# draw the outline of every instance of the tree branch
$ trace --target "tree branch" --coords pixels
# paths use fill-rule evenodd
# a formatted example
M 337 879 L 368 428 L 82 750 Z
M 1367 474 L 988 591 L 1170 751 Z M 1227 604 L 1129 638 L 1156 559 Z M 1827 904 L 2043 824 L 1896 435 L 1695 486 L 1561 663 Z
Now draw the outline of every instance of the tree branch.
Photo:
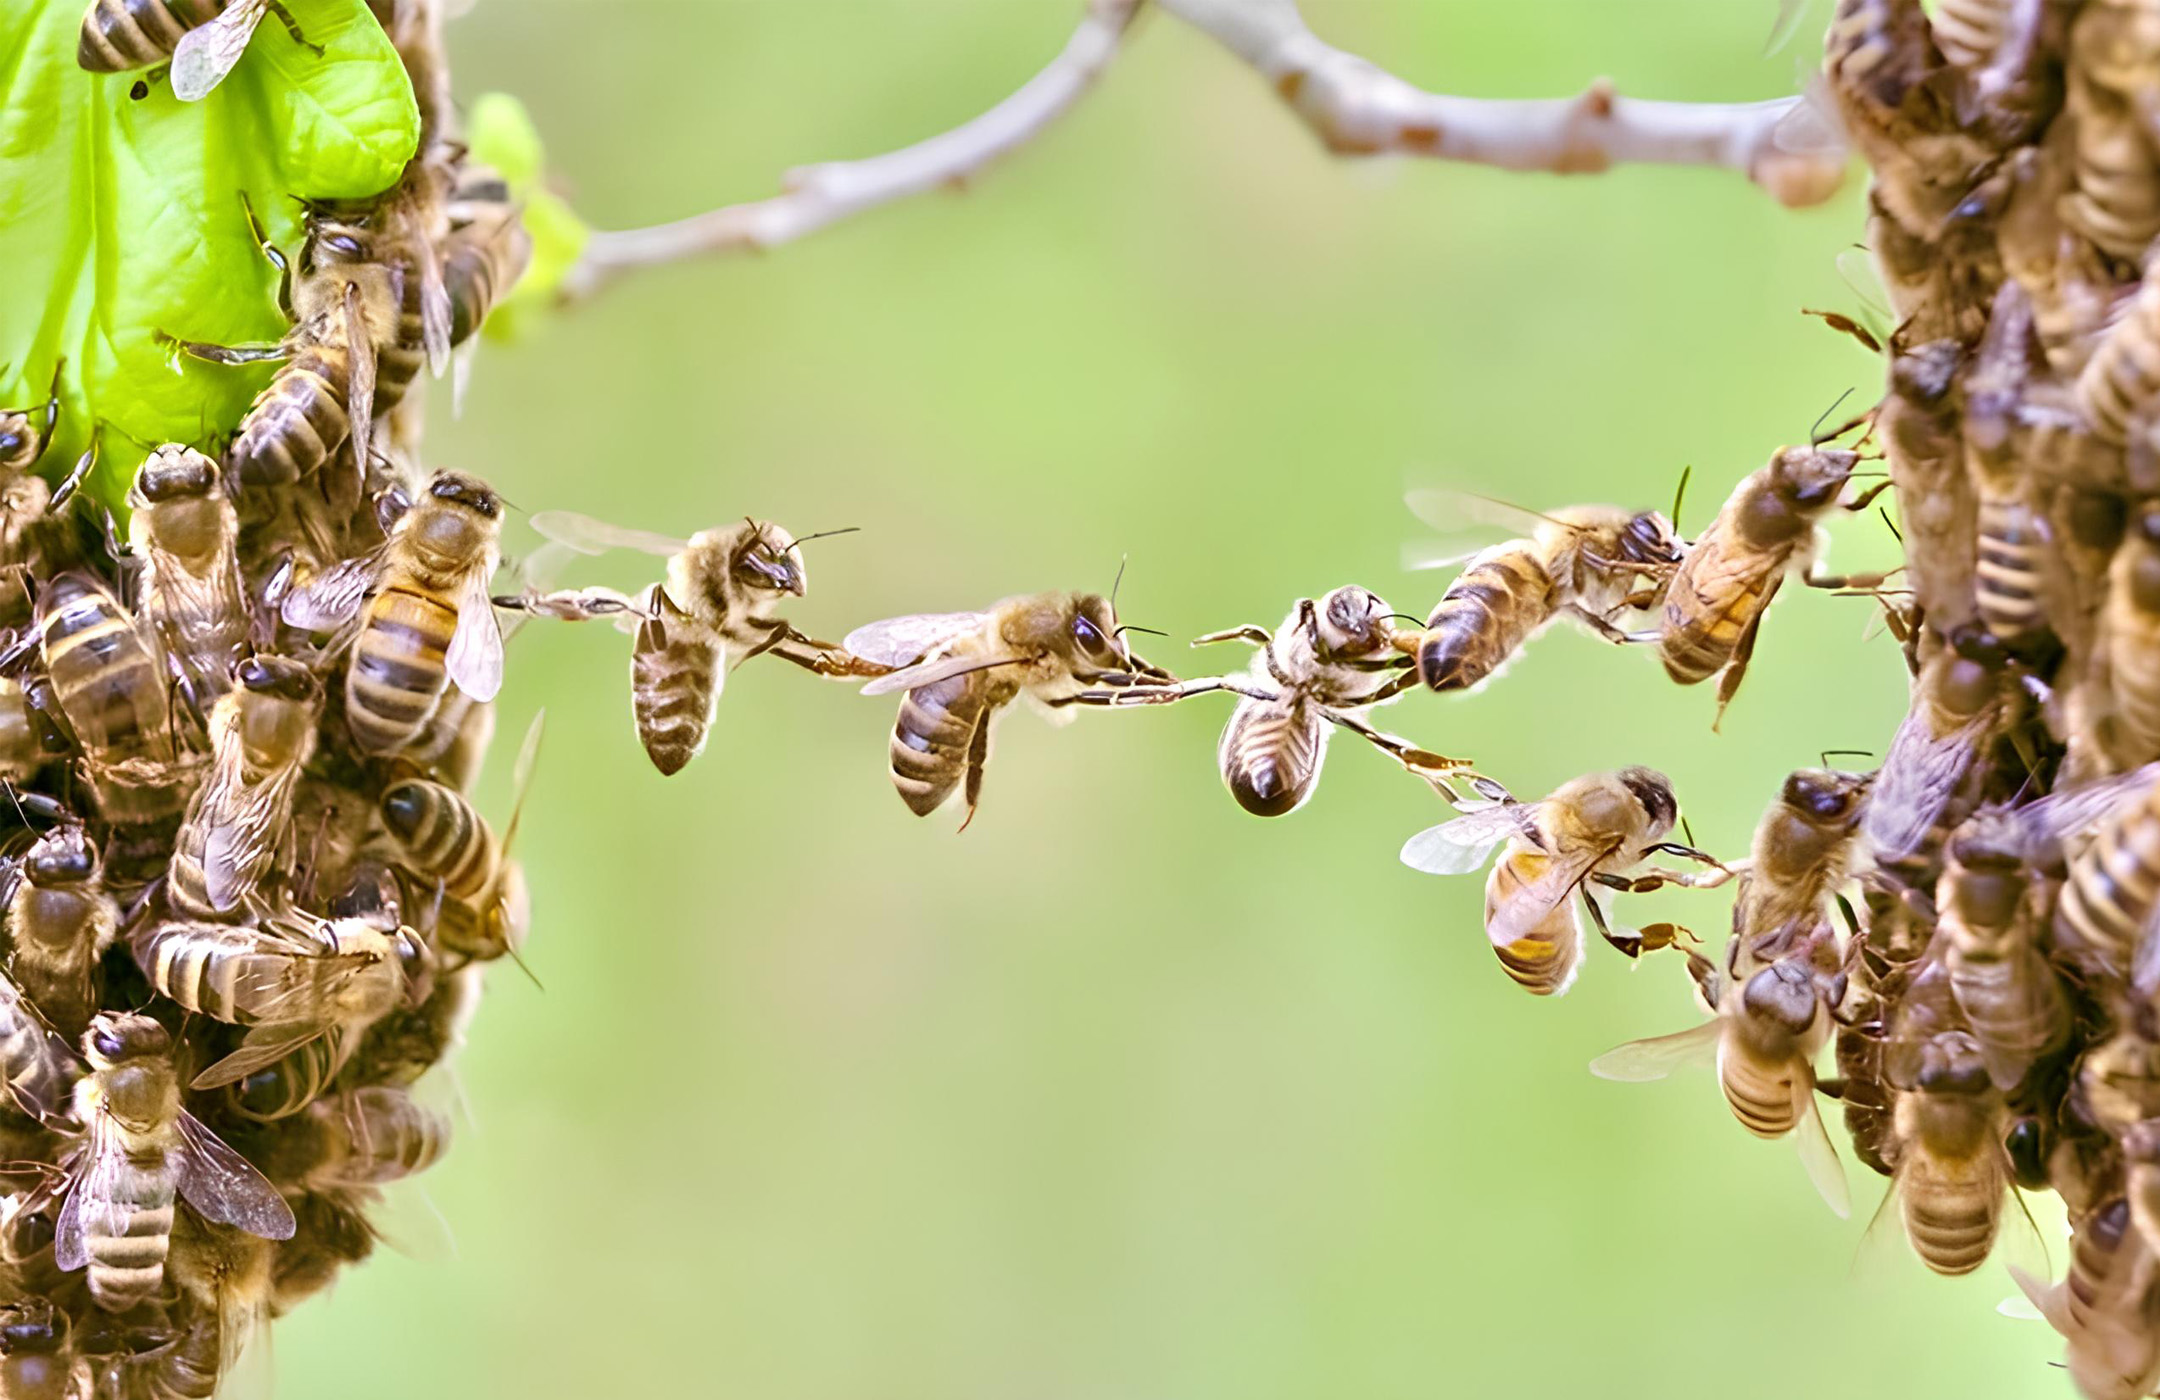
M 1332 151 L 1348 155 L 1396 153 L 1551 173 L 1595 173 L 1622 162 L 1719 166 L 1743 172 L 1788 207 L 1806 206 L 1828 199 L 1843 179 L 1848 156 L 1840 138 L 1797 97 L 1739 104 L 1700 104 L 1621 99 L 1603 79 L 1573 99 L 1506 100 L 1453 97 L 1426 91 L 1318 38 L 1306 25 L 1295 0 L 1159 0 L 1161 8 L 1212 37 L 1264 76 Z M 1039 73 L 1002 102 L 957 128 L 884 155 L 801 167 L 785 175 L 782 194 L 647 228 L 596 232 L 561 287 L 566 300 L 587 296 L 621 270 L 711 254 L 762 250 L 800 238 L 842 219 L 901 198 L 962 185 L 998 159 L 1038 136 L 1083 97 L 1112 62 L 1142 0 L 1088 0 L 1084 18 L 1062 51 Z
M 1086 15 L 1062 51 L 1038 74 L 1001 102 L 961 126 L 895 151 L 857 161 L 823 163 L 790 170 L 783 179 L 783 193 L 761 201 L 728 206 L 672 223 L 619 232 L 597 231 L 562 286 L 565 297 L 582 297 L 622 269 L 678 260 L 699 254 L 758 251 L 808 235 L 836 221 L 895 200 L 941 188 L 958 187 L 999 158 L 1038 136 L 1076 103 L 1108 68 L 1141 0 L 1088 0 Z
M 1294 0 L 1160 0 L 1162 7 L 1211 36 L 1262 75 L 1333 152 L 1349 155 L 1395 153 L 1557 174 L 1598 173 L 1620 163 L 1722 166 L 1744 173 L 1790 208 L 1828 200 L 1843 180 L 1848 155 L 1839 136 L 1797 97 L 1738 104 L 1701 104 L 1624 99 L 1602 78 L 1575 98 L 1522 100 L 1464 98 L 1428 92 L 1322 40 L 1308 28 Z

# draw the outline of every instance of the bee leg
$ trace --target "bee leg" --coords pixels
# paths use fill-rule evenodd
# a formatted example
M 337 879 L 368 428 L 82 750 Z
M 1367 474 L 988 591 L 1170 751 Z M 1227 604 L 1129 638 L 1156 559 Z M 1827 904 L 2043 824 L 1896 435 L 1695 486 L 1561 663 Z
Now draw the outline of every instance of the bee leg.
M 1349 714 L 1329 708 L 1323 710 L 1324 716 L 1333 723 L 1365 739 L 1413 772 L 1425 776 L 1436 770 L 1442 771 L 1467 767 L 1472 760 L 1452 758 L 1419 748 L 1400 738 L 1380 731 Z
M 1609 924 L 1602 908 L 1592 893 L 1585 889 L 1582 895 L 1582 903 L 1599 935 L 1619 952 L 1632 960 L 1638 958 L 1643 950 L 1643 939 L 1635 930 L 1626 930 L 1617 935 Z
M 154 339 L 176 357 L 181 355 L 211 363 L 227 365 L 240 365 L 283 361 L 289 358 L 289 351 L 283 342 L 261 342 L 230 346 L 221 346 L 208 343 L 185 340 L 161 331 L 153 332 Z
M 1408 663 L 1407 658 L 1400 674 L 1379 689 L 1364 698 L 1361 703 L 1365 705 L 1373 705 L 1383 703 L 1418 685 L 1419 679 L 1413 663 Z
M 972 821 L 977 811 L 987 757 L 990 725 L 987 714 L 978 719 L 968 748 L 964 795 L 967 811 L 959 830 L 963 832 Z
M 745 652 L 742 661 L 747 661 L 771 650 L 787 637 L 790 630 L 783 621 L 775 625 L 762 640 Z
M 1845 510 L 1855 513 L 1864 512 L 1874 500 L 1894 484 L 1888 479 L 1864 490 L 1861 494 L 1841 504 Z
M 323 46 L 309 42 L 296 21 L 281 0 L 267 0 L 266 7 L 268 11 L 278 17 L 286 29 L 293 42 L 309 50 L 319 59 L 326 54 Z
M 1235 640 L 1246 641 L 1258 646 L 1268 646 L 1272 641 L 1272 635 L 1268 629 L 1255 625 L 1247 625 L 1201 635 L 1194 639 L 1191 645 L 1197 646 Z
M 288 261 L 271 240 L 261 224 L 246 193 L 240 195 L 243 213 L 250 231 L 262 255 L 279 274 L 277 306 L 288 321 L 295 320 L 292 299 L 292 273 Z
M 1637 634 L 1630 634 L 1615 627 L 1605 618 L 1577 604 L 1564 605 L 1562 610 L 1575 618 L 1596 635 L 1616 645 L 1626 645 L 1638 640 Z
M 1225 678 L 1209 678 L 1170 685 L 1130 685 L 1115 689 L 1082 691 L 1074 695 L 1050 699 L 1046 703 L 1054 708 L 1074 704 L 1102 707 L 1119 707 L 1149 704 L 1167 704 L 1195 695 L 1226 690 L 1255 699 L 1270 699 L 1274 697 L 1243 689 Z
M 1812 570 L 1802 578 L 1809 587 L 1828 590 L 1850 590 L 1858 592 L 1872 592 L 1903 570 L 1904 565 L 1886 571 L 1840 575 L 1821 574 Z

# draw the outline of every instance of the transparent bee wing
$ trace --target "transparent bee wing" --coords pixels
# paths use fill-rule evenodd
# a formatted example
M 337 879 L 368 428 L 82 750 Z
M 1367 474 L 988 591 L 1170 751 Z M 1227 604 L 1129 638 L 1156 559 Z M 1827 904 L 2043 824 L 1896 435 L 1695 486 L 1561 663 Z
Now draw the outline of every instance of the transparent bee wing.
M 1482 525 L 1520 535 L 1534 534 L 1541 526 L 1556 523 L 1553 518 L 1527 508 L 1480 494 L 1445 488 L 1424 488 L 1407 491 L 1404 501 L 1419 519 L 1438 530 L 1459 532 L 1465 524 Z
M 474 569 L 462 580 L 457 601 L 457 622 L 445 659 L 449 678 L 473 700 L 485 703 L 494 699 L 502 687 L 504 661 L 503 641 L 489 589 L 488 570 Z
M 4 974 L 0 974 L 0 1024 L 13 1025 L 16 1035 L 26 1033 L 32 1038 L 26 1048 L 39 1056 L 36 1072 L 19 1076 L 6 1084 L 11 1098 L 24 1113 L 56 1128 L 65 1122 L 74 1083 L 80 1076 L 81 1066 L 65 1039 L 50 1029 L 34 1006 Z
M 285 1021 L 258 1025 L 251 1028 L 238 1049 L 200 1072 L 188 1087 L 194 1090 L 206 1090 L 237 1082 L 280 1061 L 303 1046 L 328 1033 L 329 1028 L 321 1023 Z
M 1412 835 L 1401 849 L 1400 858 L 1403 864 L 1426 873 L 1442 875 L 1468 874 L 1481 869 L 1499 843 L 1523 833 L 1527 820 L 1525 809 L 1517 804 L 1503 804 L 1472 812 Z
M 368 472 L 376 382 L 376 348 L 362 310 L 358 285 L 348 282 L 343 295 L 343 311 L 349 368 L 347 405 L 354 461 L 363 475 Z
M 1400 555 L 1400 568 L 1406 572 L 1416 572 L 1460 567 L 1476 557 L 1489 545 L 1447 539 L 1431 541 L 1414 541 L 1403 544 Z
M 2071 789 L 2062 790 L 2015 809 L 2009 817 L 2017 823 L 2028 853 L 2038 853 L 2048 846 L 2084 833 L 2133 795 L 2141 795 L 2160 782 L 2160 763 L 2150 763 L 2129 773 L 2090 782 Z
M 2160 988 L 2160 902 L 2156 902 L 2155 908 L 2148 913 L 2140 930 L 2133 953 L 2130 971 L 2131 989 L 2149 1003 Z
M 443 280 L 441 259 L 424 242 L 420 258 L 420 293 L 423 345 L 431 374 L 439 379 L 449 365 L 452 312 L 450 299 Z
M 1779 0 L 1778 10 L 1765 44 L 1764 54 L 1775 54 L 1791 41 L 1807 8 L 1807 0 Z
M 205 890 L 213 907 L 222 913 L 237 908 L 253 890 L 274 853 L 291 807 L 291 796 L 301 774 L 297 765 L 281 769 L 252 784 L 247 781 L 245 748 L 236 734 L 215 745 L 212 771 L 199 794 L 198 819 L 205 831 L 202 855 Z
M 1979 741 L 1993 722 L 1993 708 L 1976 720 L 1939 738 L 1934 735 L 1924 713 L 1915 712 L 1902 721 L 1875 781 L 1863 820 L 1863 829 L 1878 858 L 1894 859 L 1915 853 L 1957 791 L 1979 751 Z
M 181 101 L 196 101 L 206 96 L 228 75 L 248 46 L 253 33 L 268 9 L 269 0 L 234 0 L 221 14 L 184 34 L 173 51 L 169 77 L 174 95 Z
M 1574 895 L 1589 874 L 1618 847 L 1612 846 L 1545 857 L 1529 854 L 1522 859 L 1543 861 L 1544 869 L 1495 908 L 1485 929 L 1495 948 L 1508 948 L 1533 932 Z
M 1815 1188 L 1835 1215 L 1842 1219 L 1850 1218 L 1851 1204 L 1848 1182 L 1842 1165 L 1814 1103 L 1813 1075 L 1798 1076 L 1795 1083 L 1798 1116 L 1795 1138 L 1802 1164 Z
M 335 631 L 351 623 L 380 576 L 384 550 L 380 547 L 368 554 L 339 562 L 286 595 L 279 610 L 285 624 L 307 631 Z
M 1998 1305 L 1997 1311 L 2006 1317 L 2042 1319 L 2067 1336 L 2073 1326 L 2063 1293 L 2047 1280 L 2033 1275 L 2013 1264 L 2008 1268 L 2013 1280 L 2020 1290 L 2022 1296 L 2006 1299 Z
M 1030 658 L 1014 655 L 975 656 L 969 655 L 947 657 L 908 667 L 876 677 L 862 687 L 861 694 L 876 695 L 907 690 L 978 671 L 1024 662 Z
M 548 539 L 580 554 L 596 555 L 615 548 L 625 548 L 663 557 L 671 556 L 687 548 L 687 541 L 650 532 L 618 526 L 571 511 L 549 510 L 533 514 L 530 523 L 534 529 Z
M 991 615 L 979 611 L 901 616 L 870 623 L 849 633 L 841 642 L 844 650 L 864 660 L 893 667 L 909 666 L 938 647 L 982 627 Z
M 177 1122 L 182 1148 L 180 1155 L 179 1192 L 195 1210 L 209 1220 L 233 1226 L 268 1240 L 291 1239 L 296 1229 L 293 1213 L 280 1193 L 254 1166 L 234 1151 L 191 1114 L 182 1109 Z
M 1720 1022 L 1711 1020 L 1676 1033 L 1626 1043 L 1594 1059 L 1589 1066 L 1591 1073 L 1606 1080 L 1634 1083 L 1661 1080 L 1683 1066 L 1713 1062 L 1719 1036 Z
M 65 1273 L 87 1266 L 88 1260 L 87 1244 L 91 1227 L 90 1212 L 110 1213 L 126 1162 L 125 1152 L 101 1109 L 94 1114 L 86 1129 L 74 1179 L 55 1223 L 54 1265 Z M 107 1228 L 119 1229 L 123 1222 L 112 1222 Z
M 498 843 L 498 852 L 506 858 L 514 843 L 537 762 L 537 757 L 546 719 L 546 709 L 537 710 L 523 740 L 513 769 L 513 802 L 510 816 Z

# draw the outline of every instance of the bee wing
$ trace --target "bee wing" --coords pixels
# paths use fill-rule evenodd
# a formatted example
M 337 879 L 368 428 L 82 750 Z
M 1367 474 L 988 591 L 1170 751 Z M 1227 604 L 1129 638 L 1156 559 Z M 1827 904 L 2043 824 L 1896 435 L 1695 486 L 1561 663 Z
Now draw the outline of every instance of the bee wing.
M 345 287 L 342 307 L 349 365 L 347 405 L 354 461 L 363 475 L 368 471 L 376 384 L 376 351 L 373 337 L 366 324 L 357 284 L 348 282 Z
M 340 561 L 286 595 L 280 606 L 280 616 L 286 624 L 305 631 L 335 631 L 352 622 L 380 576 L 384 547 L 379 546 L 368 554 Z
M 65 1039 L 49 1027 L 21 990 L 0 974 L 0 1008 L 34 1034 L 28 1051 L 39 1059 L 35 1072 L 6 1082 L 9 1093 L 19 1109 L 53 1128 L 65 1122 L 71 1088 L 80 1074 L 80 1064 Z
M 861 694 L 879 695 L 912 689 L 973 672 L 1023 662 L 1030 658 L 1017 655 L 976 656 L 965 655 L 947 657 L 911 666 L 876 677 L 862 687 Z
M 329 1027 L 317 1022 L 284 1021 L 258 1025 L 251 1028 L 238 1049 L 201 1071 L 188 1086 L 194 1090 L 206 1090 L 237 1082 L 280 1061 L 290 1054 L 328 1033 Z
M 981 627 L 990 614 L 979 611 L 901 616 L 870 623 L 849 633 L 841 642 L 844 650 L 864 660 L 892 667 L 909 666 L 938 647 Z
M 300 775 L 299 767 L 284 768 L 252 786 L 244 781 L 244 755 L 238 742 L 228 745 L 230 760 L 222 751 L 203 790 L 203 819 L 207 824 L 202 860 L 206 892 L 214 909 L 229 912 L 251 894 L 277 844 L 291 812 L 291 795 Z
M 452 309 L 442 272 L 442 262 L 433 249 L 423 242 L 420 263 L 420 296 L 423 345 L 431 374 L 439 379 L 449 365 Z
M 191 1206 L 206 1219 L 232 1226 L 268 1240 L 292 1239 L 296 1227 L 295 1218 L 280 1192 L 251 1164 L 232 1149 L 191 1114 L 182 1109 L 177 1122 L 181 1144 L 178 1190 Z
M 536 712 L 523 740 L 513 770 L 513 803 L 510 816 L 498 842 L 499 856 L 507 857 L 516 837 L 535 768 L 547 712 L 542 707 Z
M 1425 488 L 1407 491 L 1404 501 L 1420 520 L 1442 531 L 1460 531 L 1464 523 L 1486 526 L 1520 535 L 1534 534 L 1540 526 L 1554 522 L 1552 518 L 1530 509 L 1480 494 L 1445 488 Z
M 1878 857 L 1897 858 L 1917 850 L 1961 784 L 1978 752 L 1978 742 L 1992 722 L 1993 710 L 1938 739 L 1923 713 L 1910 714 L 1900 725 L 1872 788 L 1862 828 Z
M 1794 1089 L 1798 1111 L 1795 1138 L 1802 1163 L 1811 1181 L 1833 1213 L 1841 1219 L 1850 1219 L 1851 1203 L 1846 1174 L 1814 1103 L 1813 1074 L 1796 1076 Z
M 55 1224 L 54 1265 L 64 1273 L 87 1266 L 88 1212 L 114 1197 L 125 1155 L 106 1123 L 102 1109 L 92 1115 L 80 1147 L 76 1172 Z
M 2160 782 L 2160 763 L 2151 763 L 2128 773 L 2095 781 L 2047 796 L 2013 810 L 2009 815 L 2019 826 L 2028 854 L 2039 854 L 2045 847 L 2091 829 L 2093 825 L 2133 794 L 2142 794 Z
M 1546 859 L 1544 870 L 1500 904 L 1493 912 L 1486 929 L 1493 946 L 1506 949 L 1534 930 L 1574 895 L 1597 865 L 1619 848 L 1615 845 L 1557 855 Z
M 175 96 L 182 101 L 199 101 L 219 84 L 239 60 L 268 7 L 269 0 L 235 0 L 216 17 L 184 34 L 174 49 L 170 69 L 171 86 Z
M 1661 1080 L 1685 1065 L 1710 1063 L 1714 1058 L 1720 1031 L 1720 1022 L 1713 1019 L 1676 1033 L 1628 1042 L 1594 1059 L 1589 1067 L 1592 1074 L 1611 1081 L 1635 1083 Z
M 474 569 L 463 580 L 457 602 L 457 622 L 445 659 L 449 676 L 471 699 L 484 703 L 494 699 L 502 687 L 504 659 L 502 635 L 489 590 L 487 571 Z
M 1806 10 L 1806 0 L 1779 0 L 1778 11 L 1767 39 L 1764 52 L 1768 54 L 1774 54 L 1785 46 L 1792 38 Z
M 1403 864 L 1429 874 L 1454 875 L 1471 873 L 1481 868 L 1499 843 L 1523 833 L 1527 819 L 1526 809 L 1517 804 L 1502 804 L 1469 813 L 1415 834 L 1404 843 L 1399 856 Z
M 596 555 L 614 548 L 625 548 L 663 557 L 671 556 L 687 548 L 687 541 L 641 530 L 618 526 L 571 511 L 550 510 L 536 513 L 529 519 L 532 527 L 547 539 L 582 554 Z

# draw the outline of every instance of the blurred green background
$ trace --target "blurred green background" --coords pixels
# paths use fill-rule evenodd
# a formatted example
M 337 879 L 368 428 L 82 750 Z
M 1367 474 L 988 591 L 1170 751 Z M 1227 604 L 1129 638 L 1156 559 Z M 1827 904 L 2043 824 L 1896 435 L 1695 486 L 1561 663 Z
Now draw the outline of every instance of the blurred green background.
M 1479 882 L 1414 875 L 1394 852 L 1443 808 L 1370 751 L 1338 743 L 1316 799 L 1278 823 L 1244 816 L 1214 773 L 1221 704 L 1004 724 L 976 825 L 908 816 L 883 773 L 891 706 L 766 662 L 736 673 L 705 757 L 673 781 L 647 768 L 627 717 L 624 641 L 601 628 L 532 627 L 515 641 L 489 810 L 530 711 L 547 706 L 550 730 L 520 843 L 539 911 L 530 957 L 546 991 L 499 967 L 458 1074 L 473 1122 L 425 1186 L 458 1241 L 452 1261 L 383 1256 L 278 1328 L 279 1382 L 291 1396 L 713 1394 L 772 1400 L 1266 1400 L 1269 1396 L 1730 1396 L 2067 1394 L 2045 1325 L 1996 1317 L 2002 1271 L 1951 1283 L 1861 1238 L 1879 1183 L 1852 1166 L 1859 1220 L 1833 1220 L 1785 1144 L 1758 1143 L 1733 1124 L 1707 1071 L 1648 1088 L 1592 1080 L 1593 1054 L 1695 1018 L 1677 962 L 1630 968 L 1599 946 L 1572 996 L 1534 1002 L 1503 977 L 1478 929 Z M 972 607 L 1025 589 L 1106 585 L 1125 554 L 1124 616 L 1172 632 L 1171 664 L 1204 668 L 1183 637 L 1281 616 L 1294 598 L 1356 580 L 1421 613 L 1445 579 L 1399 571 L 1405 475 L 1447 479 L 1541 506 L 1593 499 L 1662 506 L 1692 462 L 1691 529 L 1737 480 L 1878 368 L 1798 308 L 1856 305 L 1833 261 L 1859 235 L 1858 194 L 1796 216 L 1727 173 L 1639 169 L 1574 180 L 1328 158 L 1251 73 L 1164 15 L 1150 15 L 1102 87 L 1062 125 L 967 192 L 895 206 L 771 254 L 644 272 L 481 360 L 461 422 L 439 395 L 433 459 L 491 477 L 521 509 L 569 508 L 666 531 L 752 514 L 863 533 L 809 546 L 813 589 L 795 619 L 827 637 L 889 613 Z M 770 193 L 788 165 L 878 152 L 953 125 L 1009 92 L 1065 41 L 1079 7 L 1064 0 L 487 0 L 451 30 L 460 93 L 520 93 L 583 214 L 619 228 Z M 1581 771 L 1641 761 L 1670 772 L 1702 845 L 1737 854 L 1783 774 L 1829 748 L 1883 748 L 1905 699 L 1900 662 L 1861 602 L 1809 595 L 1781 601 L 1722 735 L 1710 734 L 1711 694 L 1671 688 L 1652 659 L 1556 632 L 1481 695 L 1407 698 L 1385 721 L 1534 795 Z M 1311 0 L 1317 30 L 1425 85 L 1479 95 L 1554 95 L 1609 73 L 1624 93 L 1723 101 L 1791 91 L 1798 55 L 1763 56 L 1770 0 Z M 1729 896 L 1679 894 L 1636 909 L 1720 933 Z M 1865 567 L 1891 544 L 1874 519 L 1841 524 L 1832 560 Z M 590 579 L 638 582 L 632 558 Z

